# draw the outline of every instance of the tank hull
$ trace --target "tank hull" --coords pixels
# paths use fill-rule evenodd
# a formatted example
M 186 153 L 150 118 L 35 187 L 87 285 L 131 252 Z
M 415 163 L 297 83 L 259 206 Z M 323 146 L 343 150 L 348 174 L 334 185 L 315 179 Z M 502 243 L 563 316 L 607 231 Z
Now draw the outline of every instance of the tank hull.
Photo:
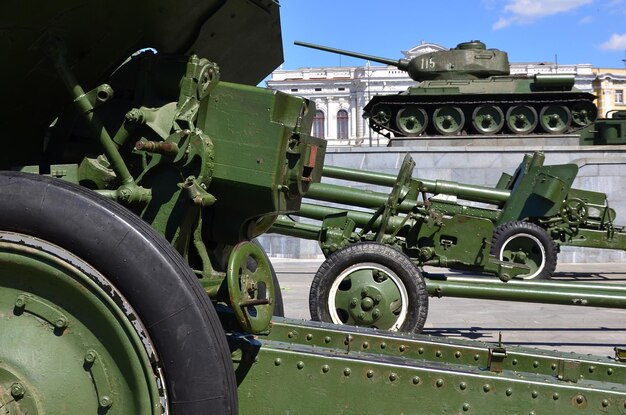
M 569 133 L 593 123 L 597 115 L 597 109 L 594 103 L 595 95 L 573 89 L 573 77 L 536 77 L 532 78 L 498 77 L 476 80 L 447 80 L 425 81 L 398 95 L 376 96 L 365 106 L 363 116 L 370 119 L 370 126 L 379 133 L 397 137 L 516 134 L 530 134 L 539 133 L 558 134 Z

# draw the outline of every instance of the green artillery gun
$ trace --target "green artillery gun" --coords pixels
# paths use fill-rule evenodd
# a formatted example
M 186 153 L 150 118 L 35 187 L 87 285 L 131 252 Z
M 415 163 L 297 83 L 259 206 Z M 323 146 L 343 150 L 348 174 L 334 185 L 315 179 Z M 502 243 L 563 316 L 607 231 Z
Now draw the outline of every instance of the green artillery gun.
M 270 228 L 278 215 L 298 211 L 302 196 L 320 177 L 326 143 L 309 136 L 314 110 L 308 100 L 254 87 L 281 59 L 278 3 L 252 0 L 204 1 L 139 1 L 77 2 L 61 1 L 33 4 L 6 2 L 0 22 L 1 92 L 4 104 L 0 132 L 4 147 L 0 157 L 0 408 L 4 414 L 159 415 L 314 413 L 494 413 L 505 407 L 514 414 L 545 410 L 555 414 L 622 413 L 626 403 L 626 364 L 615 360 L 380 332 L 372 330 L 270 318 L 280 311 L 280 293 L 264 252 L 250 240 Z M 377 398 L 394 393 L 394 400 Z M 211 56 L 219 65 L 199 56 Z
M 437 282 L 440 291 L 434 291 L 435 284 L 424 280 L 418 266 L 428 265 L 493 274 L 505 282 L 515 277 L 527 279 L 547 279 L 555 272 L 560 245 L 626 250 L 626 233 L 623 226 L 614 225 L 615 211 L 609 207 L 605 194 L 571 187 L 579 169 L 573 164 L 544 166 L 544 154 L 527 154 L 513 175 L 503 174 L 495 188 L 474 186 L 441 180 L 429 180 L 410 177 L 416 162 L 407 154 L 397 176 L 330 166 L 324 166 L 324 177 L 348 181 L 350 186 L 324 183 L 312 184 L 305 198 L 332 203 L 336 206 L 303 202 L 297 216 L 314 220 L 318 223 L 299 223 L 286 216 L 280 217 L 270 231 L 277 233 L 316 240 L 327 258 L 313 280 L 309 299 L 311 315 L 316 320 L 396 330 L 420 331 L 424 324 L 427 311 L 427 294 L 442 296 L 442 282 Z M 392 187 L 390 194 L 360 189 L 365 184 Z M 498 298 L 533 301 L 532 296 L 520 296 L 510 285 L 511 293 Z M 492 298 L 496 294 L 467 289 L 465 295 Z M 480 203 L 480 206 L 458 203 L 457 199 Z M 462 290 L 453 295 L 463 296 Z M 403 304 L 395 309 L 392 304 Z M 444 295 L 452 295 L 451 289 Z
M 417 56 L 410 60 L 404 59 L 397 60 L 384 58 L 301 42 L 294 42 L 298 45 L 386 64 L 407 72 L 418 84 L 399 94 L 374 96 L 364 108 L 364 117 L 369 119 L 370 127 L 375 131 L 388 136 L 401 137 L 415 137 L 423 135 L 448 136 L 463 134 L 493 135 L 502 134 L 563 134 L 590 127 L 595 122 L 598 115 L 594 95 L 574 89 L 574 75 L 537 74 L 532 76 L 511 76 L 507 53 L 496 49 L 487 49 L 483 42 L 476 40 L 462 43 L 447 51 L 432 52 Z

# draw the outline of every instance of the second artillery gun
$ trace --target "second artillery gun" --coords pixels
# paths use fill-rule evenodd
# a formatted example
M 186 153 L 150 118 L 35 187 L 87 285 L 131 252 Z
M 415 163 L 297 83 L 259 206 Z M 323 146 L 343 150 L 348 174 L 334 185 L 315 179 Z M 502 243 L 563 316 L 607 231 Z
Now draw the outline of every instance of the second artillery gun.
M 418 266 L 426 265 L 451 268 L 497 275 L 503 282 L 515 277 L 527 279 L 547 279 L 555 272 L 560 245 L 626 250 L 626 233 L 623 226 L 614 225 L 615 211 L 609 207 L 606 194 L 571 187 L 579 169 L 576 164 L 544 165 L 544 154 L 538 152 L 526 155 L 513 175 L 503 173 L 495 188 L 477 186 L 442 180 L 432 180 L 410 177 L 416 162 L 407 154 L 397 176 L 386 174 L 328 166 L 323 168 L 323 177 L 347 181 L 349 186 L 326 183 L 312 184 L 305 198 L 335 204 L 303 203 L 296 216 L 312 219 L 317 223 L 297 222 L 286 216 L 279 217 L 271 232 L 317 240 L 327 258 L 313 280 L 309 300 L 311 315 L 317 320 L 397 330 L 420 331 L 426 318 L 427 294 L 493 298 L 533 302 L 532 285 L 526 285 L 526 293 L 518 292 L 517 285 L 496 283 L 481 292 L 479 287 L 464 287 L 453 294 L 438 280 L 437 287 L 424 280 Z M 365 185 L 392 187 L 390 194 L 361 189 Z M 542 301 L 563 303 L 560 297 Z M 545 287 L 535 285 L 534 289 L 545 291 Z M 575 296 L 580 300 L 586 294 L 580 293 Z M 457 203 L 458 198 L 472 203 Z M 586 298 L 582 304 L 591 305 Z M 575 303 L 575 298 L 564 302 Z
M 454 49 L 422 54 L 410 59 L 389 59 L 301 42 L 294 42 L 298 45 L 368 60 L 393 66 L 406 72 L 418 84 L 399 94 L 381 95 L 374 96 L 364 108 L 364 117 L 369 119 L 370 127 L 375 131 L 388 136 L 392 134 L 396 137 L 413 137 L 425 135 L 446 136 L 465 134 L 494 135 L 505 133 L 523 135 L 539 133 L 562 134 L 586 127 L 593 123 L 598 115 L 594 95 L 574 88 L 574 75 L 551 74 L 511 75 L 507 53 L 496 49 L 487 49 L 483 42 L 475 40 L 461 43 Z

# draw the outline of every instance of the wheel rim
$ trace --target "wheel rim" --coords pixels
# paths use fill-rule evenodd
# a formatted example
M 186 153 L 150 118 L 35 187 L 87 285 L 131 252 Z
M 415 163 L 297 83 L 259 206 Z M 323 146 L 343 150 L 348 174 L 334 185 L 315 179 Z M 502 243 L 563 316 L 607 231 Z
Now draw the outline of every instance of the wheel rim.
M 481 134 L 496 134 L 504 127 L 504 116 L 502 110 L 497 106 L 488 105 L 477 107 L 473 112 L 472 123 L 477 132 Z
M 521 105 L 523 106 L 513 106 L 507 111 L 506 120 L 507 127 L 513 134 L 529 134 L 534 130 L 537 124 L 537 114 L 534 108 Z
M 593 103 L 589 102 L 581 102 L 573 105 L 571 110 L 572 122 L 578 126 L 584 127 L 592 123 L 596 120 L 597 116 L 597 108 Z
M 518 233 L 508 238 L 503 244 L 500 250 L 499 259 L 502 261 L 507 261 L 527 265 L 530 269 L 530 273 L 520 277 L 524 279 L 532 279 L 538 276 L 542 272 L 545 267 L 546 257 L 546 252 L 544 247 L 537 237 L 527 233 Z
M 47 413 L 67 413 L 67 400 L 71 399 L 72 412 L 106 414 L 111 409 L 118 413 L 157 414 L 167 413 L 167 398 L 153 345 L 138 317 L 130 305 L 105 277 L 86 263 L 62 248 L 30 236 L 0 231 L 0 330 L 3 334 L 0 338 L 0 389 L 17 391 L 8 409 L 38 414 Z M 51 376 L 58 376 L 59 382 L 50 382 Z
M 543 130 L 552 134 L 559 134 L 565 132 L 569 127 L 572 120 L 570 111 L 567 107 L 559 105 L 549 105 L 542 108 L 540 114 L 540 123 Z
M 436 130 L 443 135 L 453 135 L 457 134 L 462 130 L 465 120 L 463 113 L 460 108 L 451 106 L 445 106 L 435 110 L 433 114 L 433 123 Z
M 398 111 L 396 119 L 397 128 L 404 134 L 407 136 L 417 136 L 423 132 L 426 128 L 428 123 L 427 113 L 422 109 L 414 106 L 409 106 Z
M 384 266 L 376 263 L 361 263 L 349 267 L 337 276 L 332 285 L 329 292 L 328 305 L 332 322 L 336 324 L 345 324 L 372 327 L 394 331 L 399 330 L 406 320 L 408 311 L 408 291 L 396 273 Z

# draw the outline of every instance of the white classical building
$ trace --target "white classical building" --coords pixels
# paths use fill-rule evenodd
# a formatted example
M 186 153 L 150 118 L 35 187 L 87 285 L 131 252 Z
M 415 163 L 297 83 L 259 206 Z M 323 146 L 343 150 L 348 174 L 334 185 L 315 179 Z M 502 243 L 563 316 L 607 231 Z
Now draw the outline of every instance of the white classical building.
M 300 68 L 296 70 L 276 70 L 271 75 L 271 79 L 267 81 L 267 88 L 306 97 L 315 102 L 317 108 L 312 135 L 326 138 L 329 145 L 337 146 L 341 145 L 382 146 L 387 144 L 387 138 L 370 130 L 368 120 L 362 118 L 363 108 L 374 95 L 393 94 L 403 91 L 416 83 L 406 73 L 392 66 L 372 65 L 368 62 L 363 66 L 351 66 L 308 68 Z M 511 75 L 545 73 L 574 74 L 576 78 L 576 87 L 587 92 L 594 92 L 594 81 L 597 76 L 591 64 L 559 65 L 552 63 L 511 63 Z M 423 42 L 410 50 L 402 51 L 403 57 L 410 59 L 421 54 L 448 49 L 436 44 Z

